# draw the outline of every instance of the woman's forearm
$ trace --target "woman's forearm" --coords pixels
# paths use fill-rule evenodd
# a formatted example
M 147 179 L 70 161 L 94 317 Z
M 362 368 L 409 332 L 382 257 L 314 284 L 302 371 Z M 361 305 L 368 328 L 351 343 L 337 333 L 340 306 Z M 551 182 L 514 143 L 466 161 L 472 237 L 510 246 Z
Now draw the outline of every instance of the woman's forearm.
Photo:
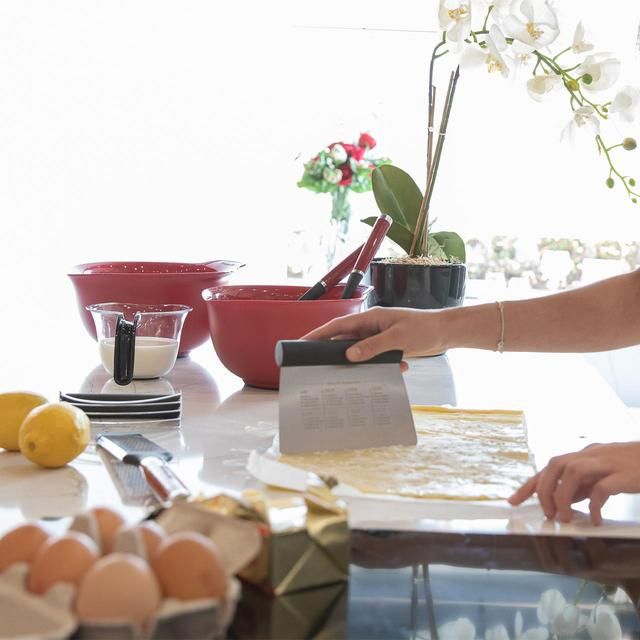
M 586 286 L 543 297 L 503 302 L 504 332 L 504 351 L 588 352 L 614 349 L 640 343 L 640 271 L 635 271 Z M 501 335 L 501 319 L 498 304 L 492 303 L 451 309 L 443 313 L 444 329 L 448 348 L 465 347 L 495 350 Z

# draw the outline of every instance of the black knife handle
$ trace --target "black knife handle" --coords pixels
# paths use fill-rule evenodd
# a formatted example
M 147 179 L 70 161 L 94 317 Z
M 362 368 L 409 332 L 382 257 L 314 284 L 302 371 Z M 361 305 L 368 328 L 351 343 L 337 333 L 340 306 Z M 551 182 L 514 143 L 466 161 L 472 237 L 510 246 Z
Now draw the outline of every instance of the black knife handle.
M 393 350 L 385 352 L 363 362 L 354 363 L 347 359 L 345 354 L 346 350 L 359 340 L 281 340 L 275 345 L 275 361 L 281 367 L 292 366 L 366 364 L 388 364 L 401 362 L 404 353 L 400 350 Z

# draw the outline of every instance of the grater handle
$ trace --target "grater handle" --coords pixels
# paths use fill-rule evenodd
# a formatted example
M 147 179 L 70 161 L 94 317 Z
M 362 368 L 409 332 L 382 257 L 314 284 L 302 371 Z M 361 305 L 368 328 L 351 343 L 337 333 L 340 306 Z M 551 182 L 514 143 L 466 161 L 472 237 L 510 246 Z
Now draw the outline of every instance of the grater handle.
M 154 494 L 159 501 L 164 504 L 189 497 L 190 493 L 188 489 L 171 468 L 163 459 L 155 456 L 148 456 L 140 459 L 140 468 Z

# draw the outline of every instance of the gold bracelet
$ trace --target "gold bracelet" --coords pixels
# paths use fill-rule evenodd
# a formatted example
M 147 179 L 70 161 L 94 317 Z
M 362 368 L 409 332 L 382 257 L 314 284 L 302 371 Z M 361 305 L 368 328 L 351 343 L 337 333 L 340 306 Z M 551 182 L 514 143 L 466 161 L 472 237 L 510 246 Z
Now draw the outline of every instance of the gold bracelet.
M 500 336 L 498 341 L 496 345 L 496 351 L 503 354 L 504 348 L 504 332 L 505 328 L 504 315 L 504 305 L 502 301 L 497 301 L 496 304 L 498 308 L 500 319 Z

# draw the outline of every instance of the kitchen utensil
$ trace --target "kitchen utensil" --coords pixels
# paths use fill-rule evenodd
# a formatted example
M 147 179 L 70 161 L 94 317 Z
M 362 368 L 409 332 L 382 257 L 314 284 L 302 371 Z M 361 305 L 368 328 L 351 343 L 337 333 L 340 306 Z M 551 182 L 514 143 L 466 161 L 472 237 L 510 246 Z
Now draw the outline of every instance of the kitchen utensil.
M 127 385 L 134 379 L 143 379 L 156 378 L 167 374 L 173 368 L 178 354 L 180 335 L 186 315 L 192 310 L 189 306 L 172 304 L 160 305 L 147 305 L 111 302 L 87 306 L 96 324 L 101 361 L 106 370 L 113 375 L 115 382 L 120 385 Z
M 179 356 L 187 355 L 191 350 L 205 342 L 209 336 L 206 307 L 200 293 L 206 288 L 226 283 L 232 274 L 244 265 L 239 262 L 227 260 L 216 260 L 203 263 L 143 262 L 138 261 L 124 262 L 96 262 L 77 265 L 68 275 L 74 287 L 79 308 L 84 326 L 92 337 L 96 337 L 95 325 L 87 306 L 108 301 L 118 301 L 143 304 L 165 304 L 174 303 L 186 305 L 193 309 L 186 320 L 180 339 Z
M 139 433 L 125 433 L 123 434 L 101 434 L 97 437 L 96 445 L 101 447 L 122 462 L 138 466 L 145 477 L 156 498 L 163 504 L 188 497 L 191 493 L 167 463 L 172 459 L 172 454 Z
M 417 438 L 408 396 L 400 368 L 402 352 L 397 350 L 385 352 L 367 361 L 355 364 L 347 360 L 345 352 L 356 340 L 302 341 L 286 341 L 277 342 L 275 358 L 280 370 L 279 417 L 279 448 L 282 453 L 305 453 L 313 451 L 355 449 L 396 445 L 416 445 Z
M 272 389 L 278 387 L 279 371 L 273 356 L 276 341 L 283 339 L 297 339 L 333 318 L 361 311 L 365 306 L 371 287 L 358 287 L 354 298 L 344 300 L 340 298 L 344 285 L 338 285 L 320 299 L 308 304 L 298 299 L 307 288 L 296 286 L 264 285 L 229 285 L 207 289 L 203 293 L 209 316 L 209 326 L 214 347 L 218 356 L 227 369 L 239 376 L 249 385 Z
M 387 233 L 393 221 L 391 217 L 385 214 L 381 214 L 377 219 L 372 228 L 369 236 L 356 260 L 352 271 L 348 279 L 345 287 L 342 293 L 342 298 L 350 298 L 353 294 L 358 286 Z
M 364 245 L 361 245 L 356 249 L 337 265 L 332 269 L 298 299 L 300 300 L 314 300 L 320 297 L 340 282 L 350 271 L 353 267 Z

